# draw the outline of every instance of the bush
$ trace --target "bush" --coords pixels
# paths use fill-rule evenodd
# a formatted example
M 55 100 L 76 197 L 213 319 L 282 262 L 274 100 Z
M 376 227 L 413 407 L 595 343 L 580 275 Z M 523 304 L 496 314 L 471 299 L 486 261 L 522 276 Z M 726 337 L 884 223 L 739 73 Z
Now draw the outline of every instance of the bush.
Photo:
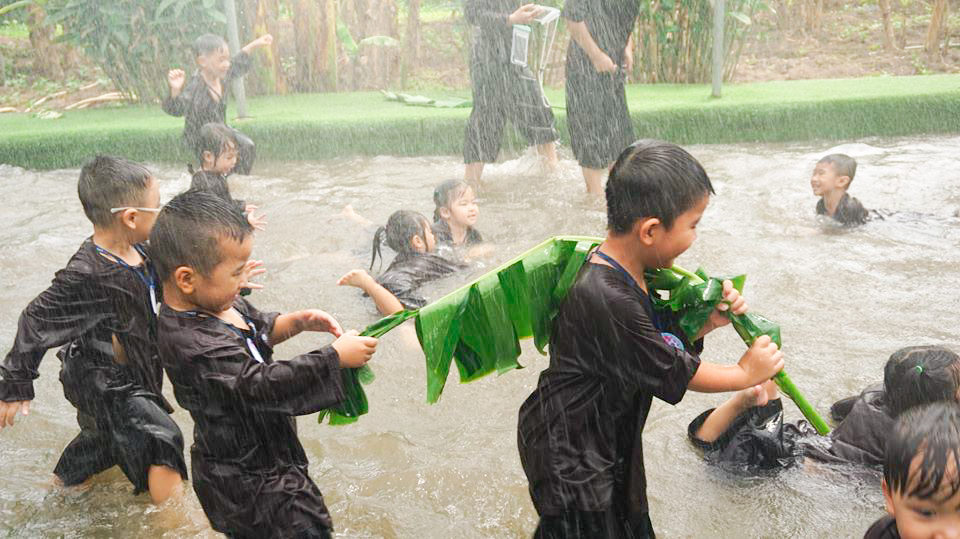
M 195 62 L 191 50 L 192 40 L 204 33 L 224 34 L 226 20 L 217 0 L 115 0 L 105 2 L 91 2 L 87 0 L 48 0 L 45 4 L 49 24 L 62 24 L 64 34 L 58 39 L 69 42 L 82 49 L 111 79 L 118 89 L 144 102 L 160 99 L 167 95 L 166 71 L 177 66 L 190 72 Z

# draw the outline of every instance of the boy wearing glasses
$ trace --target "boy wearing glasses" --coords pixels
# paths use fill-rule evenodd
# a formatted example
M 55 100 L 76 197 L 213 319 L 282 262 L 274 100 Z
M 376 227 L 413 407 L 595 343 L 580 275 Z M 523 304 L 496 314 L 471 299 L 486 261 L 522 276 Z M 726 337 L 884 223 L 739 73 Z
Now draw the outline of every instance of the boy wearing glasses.
M 174 410 L 161 395 L 162 371 L 156 350 L 156 315 L 162 295 L 158 279 L 144 247 L 160 208 L 157 180 L 144 166 L 117 157 L 97 156 L 82 168 L 77 191 L 85 213 L 93 224 L 94 234 L 84 242 L 62 270 L 57 272 L 50 287 L 41 293 L 21 312 L 16 337 L 0 368 L 0 428 L 12 426 L 17 412 L 27 416 L 41 360 L 48 349 L 62 346 L 57 355 L 62 361 L 60 377 L 66 398 L 76 407 L 80 433 L 66 446 L 53 472 L 60 483 L 74 486 L 115 465 L 119 465 L 138 493 L 147 490 L 156 504 L 182 492 L 182 481 L 187 477 L 181 432 L 169 415 Z

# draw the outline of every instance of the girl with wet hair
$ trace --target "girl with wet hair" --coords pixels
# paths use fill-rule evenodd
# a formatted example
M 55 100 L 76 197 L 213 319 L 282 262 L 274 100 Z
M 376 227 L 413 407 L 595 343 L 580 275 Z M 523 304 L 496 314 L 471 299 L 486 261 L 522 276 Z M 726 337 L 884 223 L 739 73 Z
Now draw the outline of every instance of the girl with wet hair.
M 221 123 L 207 123 L 199 130 L 197 154 L 201 169 L 195 173 L 191 165 L 188 169 L 192 175 L 190 189 L 210 192 L 235 205 L 240 212 L 245 214 L 249 223 L 257 230 L 263 230 L 266 221 L 264 216 L 255 214 L 258 207 L 232 197 L 228 186 L 227 177 L 234 170 L 238 156 L 238 148 L 236 131 Z
M 374 235 L 371 270 L 379 255 L 382 259 L 381 244 L 385 243 L 398 254 L 386 270 L 375 279 L 365 269 L 353 269 L 338 280 L 337 284 L 357 287 L 373 298 L 380 312 L 385 315 L 393 314 L 407 308 L 420 308 L 427 302 L 415 291 L 424 283 L 444 276 L 463 268 L 463 264 L 435 254 L 436 242 L 429 220 L 420 213 L 401 209 L 390 216 L 386 225 L 379 228 Z
M 748 469 L 786 467 L 806 456 L 821 462 L 859 464 L 876 467 L 883 463 L 885 447 L 896 418 L 910 409 L 936 402 L 960 402 L 960 356 L 944 346 L 907 346 L 891 354 L 884 370 L 884 382 L 867 387 L 860 395 L 836 402 L 831 408 L 831 417 L 840 424 L 826 437 L 815 436 L 812 428 L 803 421 L 796 424 L 784 423 L 781 402 L 775 385 L 771 382 L 736 393 L 727 402 L 698 416 L 689 426 L 688 434 L 694 446 L 703 451 L 707 459 L 722 465 Z
M 435 206 L 433 230 L 437 242 L 453 247 L 478 245 L 484 241 L 481 235 L 474 227 L 479 212 L 475 194 L 473 188 L 467 183 L 460 180 L 452 179 L 441 183 L 434 191 L 433 195 Z

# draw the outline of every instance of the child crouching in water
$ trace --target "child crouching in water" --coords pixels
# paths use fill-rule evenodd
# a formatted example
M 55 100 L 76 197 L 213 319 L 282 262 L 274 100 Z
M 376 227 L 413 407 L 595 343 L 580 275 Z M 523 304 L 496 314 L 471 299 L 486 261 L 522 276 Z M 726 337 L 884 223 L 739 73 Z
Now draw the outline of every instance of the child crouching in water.
M 250 223 L 255 229 L 262 230 L 266 222 L 264 216 L 255 214 L 257 206 L 235 199 L 231 195 L 226 177 L 232 172 L 237 162 L 237 142 L 235 136 L 235 131 L 223 124 L 217 123 L 207 123 L 200 129 L 197 145 L 197 151 L 201 170 L 194 173 L 190 166 L 192 176 L 190 189 L 208 191 L 229 202 L 235 203 Z
M 371 269 L 378 255 L 382 257 L 380 250 L 383 239 L 397 254 L 387 270 L 375 279 L 367 271 L 360 269 L 351 270 L 337 281 L 337 285 L 350 285 L 361 289 L 374 300 L 379 311 L 386 316 L 408 308 L 419 308 L 426 304 L 425 299 L 415 291 L 426 282 L 439 278 L 463 268 L 464 265 L 435 254 L 437 243 L 429 221 L 421 213 L 405 210 L 399 210 L 390 216 L 385 226 L 378 229 L 374 236 Z
M 941 402 L 912 409 L 899 418 L 890 434 L 885 450 L 883 489 L 888 514 L 874 523 L 864 535 L 864 539 L 953 539 L 960 537 L 960 405 L 954 402 Z
M 857 199 L 849 195 L 847 191 L 856 173 L 857 163 L 853 158 L 843 154 L 831 154 L 822 158 L 816 165 L 811 178 L 811 185 L 814 195 L 822 197 L 817 204 L 816 211 L 817 215 L 826 215 L 844 225 L 853 225 L 862 224 L 867 221 L 869 213 Z
M 687 431 L 694 446 L 703 451 L 707 460 L 730 467 L 770 469 L 790 466 L 805 456 L 821 462 L 858 464 L 876 467 L 883 463 L 884 449 L 895 419 L 909 409 L 934 402 L 960 400 L 960 356 L 943 346 L 914 346 L 896 350 L 885 365 L 883 386 L 869 386 L 859 396 L 841 400 L 832 407 L 833 415 L 842 422 L 826 437 L 817 437 L 805 421 L 795 425 L 783 422 L 783 409 L 776 386 L 772 381 L 739 392 L 715 409 L 706 411 L 691 422 Z
M 323 311 L 312 309 L 283 314 L 261 312 L 237 295 L 244 283 L 253 242 L 252 228 L 232 204 L 204 191 L 189 191 L 174 198 L 159 215 L 150 239 L 164 287 L 164 301 L 158 317 L 158 347 L 161 361 L 173 385 L 177 402 L 189 411 L 195 423 L 191 452 L 194 490 L 214 529 L 233 537 L 331 537 L 331 519 L 321 493 L 308 474 L 306 456 L 297 436 L 294 416 L 313 413 L 339 403 L 344 397 L 341 369 L 363 366 L 373 354 L 378 340 L 343 332 L 337 321 Z M 273 347 L 303 331 L 329 332 L 338 338 L 331 345 L 284 361 L 273 361 Z
M 475 192 L 469 184 L 461 180 L 449 180 L 440 184 L 434 191 L 435 208 L 433 230 L 438 244 L 462 251 L 465 258 L 469 259 L 486 256 L 492 252 L 492 246 L 484 244 L 482 236 L 475 227 L 479 212 Z

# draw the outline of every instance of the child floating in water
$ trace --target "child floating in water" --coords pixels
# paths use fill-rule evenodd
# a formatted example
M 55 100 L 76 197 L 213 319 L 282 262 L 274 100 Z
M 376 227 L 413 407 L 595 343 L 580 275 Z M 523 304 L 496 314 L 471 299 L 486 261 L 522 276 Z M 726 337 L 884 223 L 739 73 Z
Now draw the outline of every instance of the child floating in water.
M 701 336 L 731 321 L 721 310 L 744 313 L 748 306 L 729 281 L 723 283 L 723 301 L 711 315 L 695 342 L 684 342 L 675 315 L 653 309 L 643 272 L 648 268 L 668 267 L 694 243 L 697 225 L 713 191 L 709 178 L 699 163 L 683 149 L 663 141 L 638 141 L 623 151 L 612 168 L 606 187 L 608 230 L 606 240 L 582 266 L 553 323 L 549 346 L 550 364 L 539 376 L 537 387 L 519 409 L 518 445 L 532 500 L 541 518 L 534 537 L 653 537 L 647 501 L 642 433 L 654 397 L 676 405 L 688 389 L 709 392 L 736 390 L 754 386 L 775 375 L 784 366 L 782 355 L 768 337 L 760 337 L 734 366 L 700 362 Z
M 158 351 L 179 403 L 194 419 L 194 442 L 191 452 L 194 490 L 214 529 L 232 537 L 293 538 L 330 538 L 333 525 L 322 495 L 308 473 L 308 461 L 297 435 L 295 417 L 331 407 L 345 398 L 341 369 L 361 367 L 370 360 L 378 340 L 343 332 L 338 322 L 324 311 L 309 309 L 284 314 L 261 312 L 239 296 L 253 244 L 252 228 L 232 204 L 205 191 L 188 191 L 172 199 L 158 218 L 150 240 L 164 288 L 164 300 L 157 322 Z M 273 361 L 273 347 L 304 331 L 329 332 L 337 338 L 332 344 L 283 361 Z
M 691 441 L 710 461 L 729 467 L 769 469 L 789 466 L 806 456 L 822 462 L 859 464 L 878 467 L 883 461 L 885 445 L 895 418 L 909 409 L 932 402 L 960 400 L 960 356 L 942 346 L 915 346 L 901 349 L 893 353 L 885 366 L 883 386 L 870 386 L 859 396 L 841 400 L 832 406 L 832 416 L 842 422 L 826 437 L 817 437 L 805 421 L 795 425 L 783 422 L 782 405 L 775 384 L 771 381 L 737 393 L 718 407 L 704 412 L 690 423 L 688 433 Z
M 204 190 L 212 193 L 227 201 L 234 202 L 255 229 L 262 230 L 266 222 L 264 216 L 255 215 L 256 206 L 232 198 L 226 178 L 232 172 L 237 161 L 237 147 L 235 135 L 235 131 L 223 124 L 217 123 L 208 123 L 201 127 L 198 138 L 197 149 L 201 170 L 194 173 L 191 182 L 190 190 Z
M 885 452 L 883 490 L 888 514 L 875 522 L 864 535 L 864 539 L 924 539 L 955 538 L 960 536 L 960 405 L 953 402 L 942 402 L 912 409 L 900 417 L 891 431 Z
M 453 179 L 441 183 L 434 191 L 433 195 L 435 206 L 433 230 L 437 243 L 457 247 L 463 246 L 470 247 L 481 244 L 483 240 L 481 235 L 474 227 L 477 221 L 479 210 L 473 188 L 466 182 Z
M 822 158 L 815 167 L 811 180 L 811 184 L 814 195 L 821 197 L 815 210 L 818 215 L 826 215 L 845 225 L 854 225 L 866 223 L 869 213 L 856 198 L 850 196 L 847 191 L 856 173 L 857 163 L 853 158 L 843 154 L 832 154 Z
M 190 153 L 198 153 L 197 146 L 201 127 L 208 123 L 226 124 L 227 99 L 232 81 L 246 73 L 251 65 L 250 54 L 255 48 L 272 45 L 273 37 L 269 34 L 262 35 L 242 48 L 240 52 L 231 59 L 227 44 L 222 37 L 210 34 L 205 34 L 195 39 L 194 52 L 198 67 L 187 84 L 183 69 L 173 69 L 168 72 L 169 96 L 163 103 L 163 110 L 174 116 L 185 116 L 184 141 Z M 236 171 L 241 174 L 249 174 L 255 159 L 255 148 L 252 140 L 236 130 L 235 135 L 238 153 Z
M 370 269 L 380 253 L 380 247 L 385 238 L 386 244 L 398 254 L 385 272 L 374 279 L 367 271 L 360 269 L 351 270 L 337 281 L 337 285 L 348 285 L 360 288 L 374 300 L 379 311 L 386 316 L 408 308 L 419 308 L 426 304 L 426 300 L 415 291 L 426 282 L 439 278 L 463 268 L 461 264 L 435 254 L 436 240 L 426 216 L 413 211 L 401 210 L 390 215 L 386 226 L 378 228 L 373 241 L 373 253 Z

